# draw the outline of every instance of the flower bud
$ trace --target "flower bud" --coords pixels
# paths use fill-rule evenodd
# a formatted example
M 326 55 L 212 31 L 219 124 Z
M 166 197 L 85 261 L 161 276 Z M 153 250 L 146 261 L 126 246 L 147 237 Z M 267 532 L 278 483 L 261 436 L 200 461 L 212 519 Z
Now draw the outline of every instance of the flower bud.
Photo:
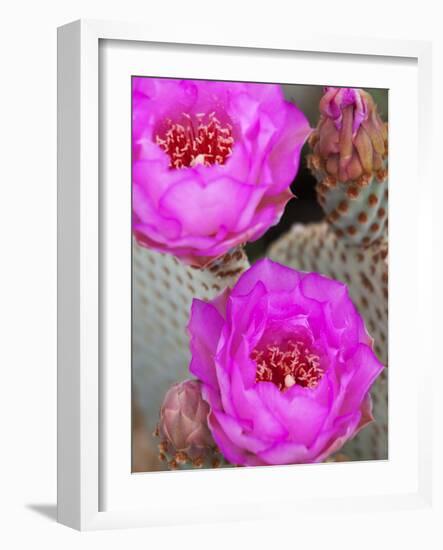
M 312 135 L 310 141 L 315 157 L 321 171 L 332 178 L 341 182 L 353 181 L 365 185 L 373 175 L 382 180 L 385 176 L 384 162 L 387 155 L 387 129 L 377 112 L 377 108 L 371 96 L 366 92 L 360 89 L 326 87 L 325 93 L 320 102 L 321 117 L 316 130 Z
M 193 448 L 202 448 L 215 445 L 207 425 L 207 416 L 209 412 L 209 406 L 202 398 L 200 388 L 201 384 L 196 380 L 188 380 L 181 383 L 174 384 L 166 393 L 161 409 L 159 427 L 160 432 L 172 445 L 176 451 L 188 452 Z
M 157 427 L 156 434 L 161 440 L 159 447 L 161 460 L 167 462 L 170 469 L 181 468 L 192 468 L 209 467 L 213 468 L 227 464 L 219 452 L 213 439 L 207 423 L 207 417 L 209 413 L 209 406 L 203 399 L 201 393 L 201 383 L 197 380 L 187 380 L 183 382 L 174 384 L 166 393 L 160 412 L 160 419 Z

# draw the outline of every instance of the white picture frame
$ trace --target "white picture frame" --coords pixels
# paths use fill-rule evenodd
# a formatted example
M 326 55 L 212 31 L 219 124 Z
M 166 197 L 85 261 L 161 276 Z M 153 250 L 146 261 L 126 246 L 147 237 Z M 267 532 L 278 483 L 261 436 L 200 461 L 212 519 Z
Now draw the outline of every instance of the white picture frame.
M 185 29 L 179 34 L 135 24 L 95 21 L 77 21 L 58 29 L 58 230 L 58 521 L 80 530 L 255 518 L 264 517 L 266 502 L 281 502 L 309 513 L 309 509 L 346 511 L 357 506 L 367 511 L 430 507 L 432 502 L 431 403 L 423 391 L 432 384 L 432 350 L 421 350 L 422 369 L 419 384 L 410 380 L 423 328 L 416 319 L 432 315 L 430 293 L 423 270 L 418 267 L 400 277 L 405 250 L 400 241 L 408 237 L 408 253 L 417 255 L 417 266 L 429 265 L 432 249 L 421 239 L 432 226 L 426 206 L 432 199 L 432 186 L 428 163 L 430 127 L 431 44 L 424 42 L 379 40 L 298 34 L 276 38 L 218 38 L 215 33 L 209 43 L 204 35 L 188 37 Z M 100 183 L 100 93 L 101 64 L 111 65 L 110 79 L 133 74 L 214 78 L 239 80 L 238 60 L 253 56 L 265 80 L 280 82 L 291 61 L 297 58 L 303 75 L 299 83 L 329 83 L 328 64 L 337 63 L 333 84 L 390 87 L 390 103 L 398 106 L 390 114 L 390 131 L 396 136 L 390 149 L 391 212 L 390 299 L 390 405 L 395 413 L 390 421 L 390 460 L 384 463 L 348 464 L 244 469 L 135 475 L 128 470 L 130 401 L 127 373 L 121 379 L 115 365 L 103 363 L 103 346 L 115 345 L 112 356 L 127 357 L 130 304 L 113 304 L 121 320 L 121 339 L 106 342 L 102 334 L 111 285 L 128 284 L 130 250 L 123 238 L 110 255 L 106 240 L 109 216 L 124 230 L 130 220 L 124 206 L 131 185 L 113 185 L 119 192 L 107 195 Z M 409 124 L 417 131 L 418 141 L 402 141 L 401 101 L 412 100 Z M 409 287 L 411 322 L 405 327 L 400 308 Z M 412 197 L 407 192 L 417 180 L 428 188 L 427 197 Z M 123 183 L 130 167 L 126 149 L 116 169 Z M 405 434 L 398 421 L 400 413 L 408 421 L 410 454 L 405 455 Z M 190 495 L 186 505 L 166 497 L 177 487 L 181 494 Z M 243 65 L 243 80 L 254 79 L 258 67 Z M 202 496 L 216 491 L 218 506 L 208 506 Z M 419 215 L 409 226 L 403 212 L 415 208 Z M 401 348 L 400 326 L 411 343 L 407 350 Z M 113 281 L 102 282 L 111 266 L 118 271 Z M 407 154 L 409 171 L 401 171 L 400 154 Z M 282 490 L 290 483 L 297 483 L 297 495 Z M 172 64 L 170 51 L 180 58 L 182 70 Z M 111 41 L 116 47 L 103 54 L 100 48 Z M 400 362 L 403 366 L 403 395 L 396 388 L 401 380 Z M 122 136 L 128 135 L 125 123 L 116 121 Z M 312 68 L 318 62 L 325 72 L 316 76 Z M 403 195 L 396 191 L 395 181 L 402 181 Z M 121 147 L 126 142 L 116 141 L 110 147 Z M 265 69 L 267 56 L 273 62 Z M 283 507 L 275 507 L 281 518 Z M 116 94 L 111 101 L 121 101 Z

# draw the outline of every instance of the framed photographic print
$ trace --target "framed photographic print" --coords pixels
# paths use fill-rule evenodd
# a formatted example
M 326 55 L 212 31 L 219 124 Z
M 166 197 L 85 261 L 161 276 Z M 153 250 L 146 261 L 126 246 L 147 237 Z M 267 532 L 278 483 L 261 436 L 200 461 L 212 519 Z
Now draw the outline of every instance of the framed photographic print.
M 290 37 L 278 41 L 189 43 L 185 36 L 168 36 L 137 25 L 84 21 L 59 28 L 59 217 L 58 502 L 60 522 L 81 529 L 262 517 L 264 508 L 281 517 L 281 501 L 301 510 L 356 506 L 369 509 L 428 505 L 431 492 L 429 406 L 422 391 L 432 376 L 419 320 L 425 306 L 426 281 L 420 268 L 430 251 L 418 243 L 426 225 L 414 187 L 425 180 L 429 114 L 423 107 L 427 100 L 430 53 L 426 43 Z M 206 504 L 217 494 L 217 509 Z M 411 255 L 421 259 L 405 265 Z

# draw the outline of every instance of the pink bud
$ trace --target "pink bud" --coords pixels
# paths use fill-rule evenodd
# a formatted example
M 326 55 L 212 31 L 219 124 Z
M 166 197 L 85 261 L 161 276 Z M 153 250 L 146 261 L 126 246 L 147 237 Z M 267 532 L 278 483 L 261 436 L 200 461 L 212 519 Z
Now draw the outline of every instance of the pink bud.
M 209 411 L 209 406 L 203 399 L 201 395 L 201 383 L 196 380 L 189 380 L 173 385 L 166 393 L 160 412 L 159 430 L 160 434 L 173 448 L 174 452 L 183 452 L 190 456 L 206 448 L 213 448 L 215 444 L 207 425 L 207 418 Z
M 387 129 L 377 112 L 377 108 L 371 96 L 366 92 L 360 89 L 327 87 L 320 103 L 321 118 L 316 129 L 312 134 L 310 140 L 314 155 L 311 164 L 319 166 L 326 175 L 341 182 L 355 181 L 362 184 L 366 184 L 373 175 L 382 180 L 384 176 L 384 161 L 387 155 Z

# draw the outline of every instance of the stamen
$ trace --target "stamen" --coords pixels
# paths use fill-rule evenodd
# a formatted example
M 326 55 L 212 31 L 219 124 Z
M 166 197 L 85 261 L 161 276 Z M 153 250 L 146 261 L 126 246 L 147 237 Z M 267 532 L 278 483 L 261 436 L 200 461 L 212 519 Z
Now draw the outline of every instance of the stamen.
M 312 389 L 317 386 L 324 373 L 324 369 L 320 368 L 320 360 L 318 355 L 312 352 L 303 340 L 289 340 L 285 343 L 280 345 L 274 344 L 269 344 L 263 349 L 254 349 L 251 355 L 251 359 L 255 361 L 257 365 L 256 376 L 256 382 L 269 381 L 273 383 L 282 391 L 286 390 L 295 384 Z
M 196 114 L 194 118 L 187 113 L 183 113 L 181 122 L 174 122 L 169 118 L 165 123 L 166 128 L 155 135 L 156 142 L 170 157 L 170 167 L 177 169 L 199 165 L 209 166 L 215 164 L 223 165 L 231 154 L 234 141 L 232 134 L 232 125 L 227 123 L 223 126 L 214 111 L 206 116 L 203 112 Z

